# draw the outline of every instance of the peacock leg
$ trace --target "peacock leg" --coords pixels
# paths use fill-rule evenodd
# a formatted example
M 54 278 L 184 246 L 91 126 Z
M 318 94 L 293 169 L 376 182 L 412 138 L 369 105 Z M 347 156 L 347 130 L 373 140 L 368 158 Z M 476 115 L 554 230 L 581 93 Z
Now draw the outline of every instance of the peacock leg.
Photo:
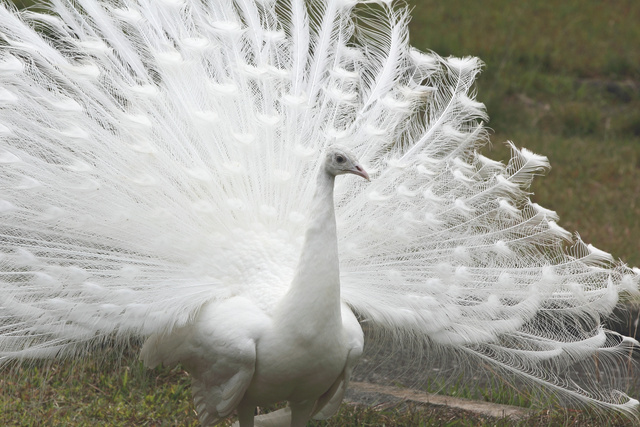
M 249 404 L 245 404 L 241 402 L 237 407 L 238 421 L 240 427 L 254 427 L 254 422 L 255 406 Z
M 311 414 L 313 409 L 315 405 L 315 401 L 309 400 L 308 401 L 296 402 L 289 402 L 291 410 L 291 427 L 302 427 L 306 426 L 307 421 L 311 418 Z

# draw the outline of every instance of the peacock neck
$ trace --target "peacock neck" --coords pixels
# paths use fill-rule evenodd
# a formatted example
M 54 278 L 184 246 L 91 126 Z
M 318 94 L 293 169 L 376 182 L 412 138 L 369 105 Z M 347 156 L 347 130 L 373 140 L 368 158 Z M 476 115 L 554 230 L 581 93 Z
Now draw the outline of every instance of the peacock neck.
M 311 206 L 311 212 L 299 261 L 289 290 L 282 303 L 286 308 L 282 307 L 284 312 L 290 320 L 295 321 L 295 317 L 302 317 L 299 321 L 313 328 L 313 321 L 320 322 L 322 328 L 330 327 L 333 323 L 341 325 L 340 310 L 340 292 L 339 269 L 336 223 L 333 196 L 335 177 L 322 168 L 318 173 L 316 190 Z

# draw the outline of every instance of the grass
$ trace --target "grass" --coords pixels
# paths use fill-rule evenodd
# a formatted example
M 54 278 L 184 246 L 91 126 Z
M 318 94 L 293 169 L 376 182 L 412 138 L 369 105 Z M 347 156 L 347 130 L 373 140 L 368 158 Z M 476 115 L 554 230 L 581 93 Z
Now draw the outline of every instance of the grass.
M 640 26 L 633 24 L 640 21 L 640 3 L 633 1 L 606 2 L 577 0 L 561 2 L 487 0 L 480 2 L 419 0 L 410 3 L 415 7 L 411 24 L 411 42 L 420 49 L 431 49 L 444 56 L 478 56 L 486 62 L 485 70 L 477 83 L 478 99 L 486 104 L 491 120 L 489 124 L 494 131 L 485 154 L 494 158 L 508 158 L 503 142 L 511 139 L 516 145 L 550 157 L 552 169 L 548 176 L 535 180 L 533 185 L 534 201 L 559 213 L 561 225 L 570 231 L 578 231 L 584 240 L 633 265 L 640 265 L 640 223 L 640 103 Z
M 95 357 L 80 364 L 69 361 L 55 363 L 49 366 L 41 364 L 22 364 L 5 371 L 0 380 L 1 395 L 0 406 L 0 425 L 22 425 L 26 426 L 47 425 L 101 425 L 120 426 L 167 425 L 194 426 L 198 425 L 193 409 L 190 390 L 190 380 L 187 373 L 181 369 L 161 368 L 147 371 L 131 352 L 123 359 Z
M 536 202 L 559 213 L 561 225 L 570 231 L 579 231 L 583 239 L 633 265 L 640 265 L 640 133 L 640 24 L 640 3 L 635 0 L 604 2 L 593 0 L 570 0 L 562 2 L 487 0 L 483 2 L 416 0 L 411 25 L 411 43 L 422 50 L 431 49 L 442 55 L 480 56 L 487 65 L 477 84 L 478 99 L 486 103 L 494 133 L 484 155 L 505 159 L 508 154 L 503 144 L 507 139 L 549 157 L 553 168 L 548 176 L 537 178 L 532 189 Z M 197 425 L 190 396 L 188 374 L 179 369 L 144 370 L 133 353 L 122 360 L 90 359 L 84 364 L 58 363 L 47 369 L 40 365 L 20 365 L 2 372 L 0 379 L 0 425 L 183 425 Z M 326 422 L 312 423 L 324 426 L 424 425 L 429 426 L 514 425 L 510 420 L 485 418 L 458 410 L 402 405 L 395 407 L 356 407 L 343 405 L 339 415 Z M 612 416 L 605 419 L 589 411 L 568 411 L 555 409 L 537 412 L 520 425 L 624 425 L 626 421 Z M 452 394 L 514 404 L 527 403 L 499 386 L 476 390 L 461 381 L 443 391 Z
M 190 379 L 188 374 L 179 368 L 158 368 L 147 371 L 137 359 L 135 349 L 120 359 L 112 355 L 93 357 L 80 364 L 73 362 L 57 362 L 51 365 L 33 364 L 20 364 L 5 371 L 0 379 L 0 425 L 40 426 L 52 425 L 165 426 L 198 426 L 190 394 Z M 310 421 L 309 426 L 516 426 L 568 425 L 579 426 L 594 425 L 625 426 L 629 420 L 610 414 L 605 415 L 586 411 L 569 411 L 551 405 L 545 410 L 533 411 L 529 417 L 517 422 L 510 419 L 487 417 L 463 410 L 440 406 L 399 403 L 373 406 L 358 406 L 343 404 L 338 414 L 327 421 Z M 458 397 L 477 397 L 477 391 L 461 380 L 447 387 L 444 391 Z M 485 400 L 507 399 L 507 403 L 514 404 L 509 392 L 495 384 L 490 388 L 498 391 L 496 397 Z M 437 384 L 432 384 L 436 388 L 442 388 Z

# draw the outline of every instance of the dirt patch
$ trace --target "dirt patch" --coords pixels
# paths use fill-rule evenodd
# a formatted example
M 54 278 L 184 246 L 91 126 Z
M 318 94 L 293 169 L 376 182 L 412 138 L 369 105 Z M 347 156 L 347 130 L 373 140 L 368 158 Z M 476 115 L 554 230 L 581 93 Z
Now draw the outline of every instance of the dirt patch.
M 366 403 L 374 398 L 379 401 L 382 396 L 384 402 L 392 402 L 405 401 L 417 403 L 448 407 L 453 411 L 460 410 L 471 412 L 484 416 L 496 418 L 504 418 L 508 417 L 516 420 L 523 419 L 530 415 L 528 410 L 514 406 L 497 404 L 487 402 L 470 400 L 448 396 L 437 395 L 410 389 L 404 389 L 396 387 L 379 385 L 367 383 L 356 382 L 350 384 L 350 393 L 348 397 L 349 401 L 355 403 Z

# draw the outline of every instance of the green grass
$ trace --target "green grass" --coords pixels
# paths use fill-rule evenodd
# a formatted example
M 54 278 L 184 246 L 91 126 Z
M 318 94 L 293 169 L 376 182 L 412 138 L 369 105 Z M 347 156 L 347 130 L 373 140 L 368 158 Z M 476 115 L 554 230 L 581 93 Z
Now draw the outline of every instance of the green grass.
M 174 425 L 186 426 L 198 424 L 193 409 L 190 390 L 190 380 L 187 373 L 180 369 L 161 368 L 154 370 L 146 370 L 134 355 L 129 355 L 123 360 L 106 360 L 96 357 L 82 363 L 60 362 L 50 366 L 39 364 L 34 365 L 27 364 L 16 366 L 4 372 L 0 380 L 1 397 L 0 406 L 0 425 L 79 425 L 111 425 L 115 426 Z
M 485 69 L 477 84 L 478 99 L 486 104 L 491 119 L 489 125 L 494 131 L 491 140 L 492 146 L 484 150 L 487 156 L 505 159 L 508 153 L 502 144 L 508 140 L 550 158 L 552 169 L 548 176 L 536 179 L 533 185 L 534 201 L 561 214 L 560 225 L 573 232 L 578 231 L 584 240 L 633 265 L 640 265 L 640 183 L 640 25 L 640 1 L 607 2 L 576 0 L 560 2 L 487 0 L 481 2 L 420 0 L 409 3 L 415 7 L 411 24 L 411 41 L 416 47 L 426 50 L 431 49 L 442 55 L 478 56 L 485 61 Z
M 82 363 L 59 362 L 49 366 L 38 364 L 22 364 L 5 371 L 0 379 L 0 425 L 7 426 L 75 425 L 142 426 L 198 426 L 190 394 L 190 379 L 188 374 L 179 368 L 144 369 L 132 350 L 122 360 L 109 355 L 91 358 Z M 629 420 L 615 415 L 562 409 L 556 406 L 548 406 L 543 410 L 532 411 L 531 416 L 517 422 L 506 418 L 492 418 L 457 409 L 439 406 L 401 403 L 372 406 L 356 406 L 343 404 L 338 414 L 327 421 L 310 421 L 309 426 L 513 426 L 577 425 L 620 426 L 628 425 Z M 478 391 L 462 380 L 447 387 L 444 391 L 457 397 L 478 397 Z M 497 383 L 489 387 L 497 393 L 493 396 L 485 395 L 483 400 L 498 401 L 506 399 L 503 403 L 516 404 L 508 390 Z M 434 388 L 442 388 L 434 383 Z
M 431 49 L 442 55 L 474 55 L 483 59 L 487 65 L 477 85 L 478 99 L 487 105 L 494 132 L 484 154 L 491 157 L 508 158 L 503 142 L 509 140 L 549 157 L 553 168 L 548 176 L 536 179 L 532 189 L 535 201 L 558 212 L 561 218 L 560 224 L 570 231 L 578 231 L 584 240 L 634 265 L 640 265 L 640 144 L 640 5 L 637 0 L 618 0 L 614 2 L 571 0 L 562 2 L 487 0 L 481 2 L 420 0 L 410 2 L 415 7 L 411 27 L 411 43 L 423 50 Z M 50 368 L 22 366 L 3 371 L 0 377 L 0 425 L 197 425 L 190 396 L 188 374 L 179 369 L 144 370 L 132 354 L 123 361 L 92 359 L 83 364 L 61 363 Z M 457 410 L 403 405 L 399 407 L 358 408 L 343 406 L 339 415 L 327 422 L 313 425 L 389 426 L 410 425 L 440 426 L 513 425 L 510 421 L 484 418 Z M 589 412 L 554 410 L 537 412 L 521 425 L 624 425 L 626 421 L 607 415 L 606 419 Z M 444 391 L 451 394 L 513 404 L 528 402 L 499 386 L 479 390 L 459 381 Z

